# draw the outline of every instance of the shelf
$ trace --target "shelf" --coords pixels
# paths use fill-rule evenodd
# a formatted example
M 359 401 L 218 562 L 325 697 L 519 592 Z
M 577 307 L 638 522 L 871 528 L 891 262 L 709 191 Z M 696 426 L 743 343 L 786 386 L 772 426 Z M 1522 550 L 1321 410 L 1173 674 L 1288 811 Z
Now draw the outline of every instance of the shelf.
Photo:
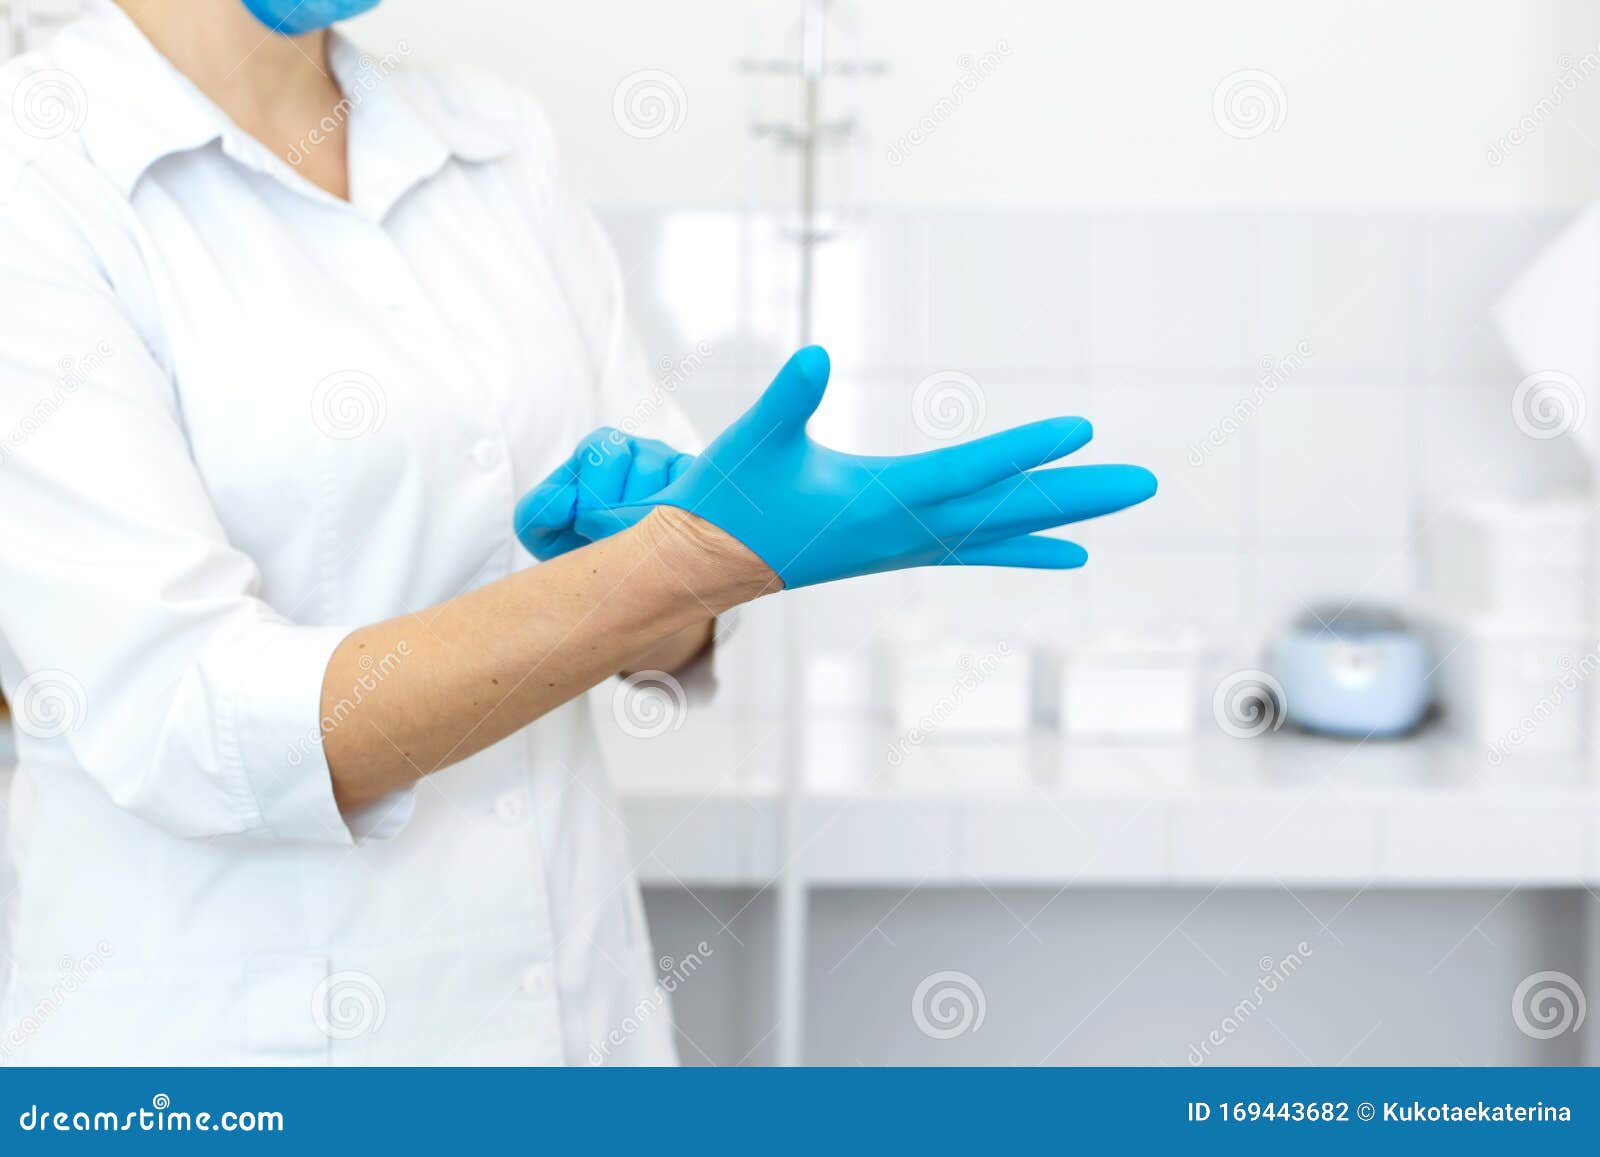
M 1243 741 L 1219 735 L 1166 745 L 1071 745 L 1046 732 L 1013 738 L 934 739 L 902 751 L 898 767 L 888 758 L 898 736 L 870 720 L 822 717 L 809 732 L 804 794 L 795 802 L 796 868 L 808 883 L 821 886 L 1002 885 L 1328 886 L 1577 887 L 1600 881 L 1600 796 L 1586 762 L 1575 757 L 1522 758 L 1491 767 L 1483 753 L 1437 736 L 1360 744 L 1284 733 Z M 609 748 L 645 882 L 763 886 L 777 875 L 781 798 L 775 775 L 775 725 L 709 719 L 669 736 Z
M 1523 758 L 1490 767 L 1483 754 L 1438 736 L 1358 744 L 1284 734 L 1239 741 L 1220 735 L 1165 745 L 1072 745 L 1047 732 L 1009 738 L 936 738 L 905 751 L 897 767 L 887 757 L 899 736 L 871 720 L 822 717 L 809 730 L 804 793 L 794 802 L 795 869 L 809 886 L 1045 886 L 1097 885 L 1226 887 L 1600 887 L 1600 794 L 1590 768 L 1577 757 Z M 779 875 L 783 799 L 777 774 L 777 721 L 700 716 L 678 731 L 646 740 L 609 736 L 605 745 L 645 884 L 766 887 Z

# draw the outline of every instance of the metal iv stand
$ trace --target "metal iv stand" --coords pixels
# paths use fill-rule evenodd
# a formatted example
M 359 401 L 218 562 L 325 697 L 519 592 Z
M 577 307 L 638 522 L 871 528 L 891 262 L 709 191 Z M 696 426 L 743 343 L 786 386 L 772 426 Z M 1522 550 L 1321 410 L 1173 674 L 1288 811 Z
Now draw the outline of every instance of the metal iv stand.
M 68 21 L 87 8 L 86 0 L 81 0 L 50 7 L 39 22 L 34 21 L 31 0 L 0 0 L 0 6 L 5 12 L 6 41 L 10 53 L 0 51 L 0 59 L 26 51 L 33 46 L 33 34 L 38 27 L 50 30 Z
M 12 52 L 19 53 L 27 50 L 29 43 L 29 0 L 10 0 L 7 6 L 8 43 Z
M 781 663 L 779 697 L 787 706 L 779 722 L 778 872 L 776 882 L 775 984 L 777 1023 L 773 1031 L 775 1062 L 789 1068 L 804 1063 L 804 1042 L 808 888 L 800 858 L 803 837 L 805 684 L 801 660 L 801 633 L 797 609 L 789 599 L 778 602 Z M 742 72 L 765 75 L 798 75 L 801 83 L 800 125 L 756 124 L 753 132 L 797 152 L 799 161 L 798 216 L 798 346 L 809 345 L 813 339 L 815 247 L 830 236 L 819 224 L 817 190 L 820 147 L 848 140 L 857 130 L 853 118 L 826 122 L 821 119 L 821 88 L 826 74 L 880 75 L 887 70 L 877 62 L 829 61 L 827 39 L 830 0 L 802 0 L 799 60 L 748 60 L 740 63 Z

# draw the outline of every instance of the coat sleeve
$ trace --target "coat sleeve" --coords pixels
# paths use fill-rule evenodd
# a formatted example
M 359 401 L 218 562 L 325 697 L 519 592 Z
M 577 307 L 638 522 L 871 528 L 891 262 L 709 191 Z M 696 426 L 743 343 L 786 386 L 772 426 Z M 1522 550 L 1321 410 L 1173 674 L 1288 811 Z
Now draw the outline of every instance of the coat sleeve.
M 383 834 L 375 816 L 346 821 L 334 803 L 319 725 L 321 686 L 330 655 L 347 632 L 344 628 L 299 626 L 259 597 L 259 568 L 227 540 L 189 450 L 170 377 L 147 343 L 78 215 L 25 166 L 0 194 L 0 511 L 0 665 L 22 762 L 47 774 L 52 765 L 84 771 L 119 806 L 176 835 L 349 845 L 361 834 Z

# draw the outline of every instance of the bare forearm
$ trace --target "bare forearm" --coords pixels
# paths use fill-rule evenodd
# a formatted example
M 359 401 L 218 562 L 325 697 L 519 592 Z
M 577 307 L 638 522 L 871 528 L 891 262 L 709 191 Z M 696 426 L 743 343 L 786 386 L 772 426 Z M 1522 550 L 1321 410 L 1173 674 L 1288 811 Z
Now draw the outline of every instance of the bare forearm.
M 642 653 L 632 657 L 622 670 L 623 674 L 649 670 L 672 673 L 680 670 L 698 658 L 711 645 L 717 621 L 713 618 L 706 618 L 689 627 L 674 633 Z
M 658 512 L 628 531 L 431 608 L 356 630 L 340 644 L 330 660 L 323 686 L 324 748 L 341 808 L 360 806 L 488 746 L 673 640 L 708 630 L 708 617 L 778 586 L 770 570 L 734 540 L 686 514 Z

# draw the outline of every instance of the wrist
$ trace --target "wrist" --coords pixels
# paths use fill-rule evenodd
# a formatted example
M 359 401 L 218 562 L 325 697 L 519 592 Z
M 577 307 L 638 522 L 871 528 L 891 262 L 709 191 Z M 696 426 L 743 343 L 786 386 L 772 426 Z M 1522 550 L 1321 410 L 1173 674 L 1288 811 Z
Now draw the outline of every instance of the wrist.
M 784 587 L 776 572 L 738 540 L 711 523 L 677 507 L 659 505 L 632 529 L 665 569 L 692 592 L 714 615 Z

